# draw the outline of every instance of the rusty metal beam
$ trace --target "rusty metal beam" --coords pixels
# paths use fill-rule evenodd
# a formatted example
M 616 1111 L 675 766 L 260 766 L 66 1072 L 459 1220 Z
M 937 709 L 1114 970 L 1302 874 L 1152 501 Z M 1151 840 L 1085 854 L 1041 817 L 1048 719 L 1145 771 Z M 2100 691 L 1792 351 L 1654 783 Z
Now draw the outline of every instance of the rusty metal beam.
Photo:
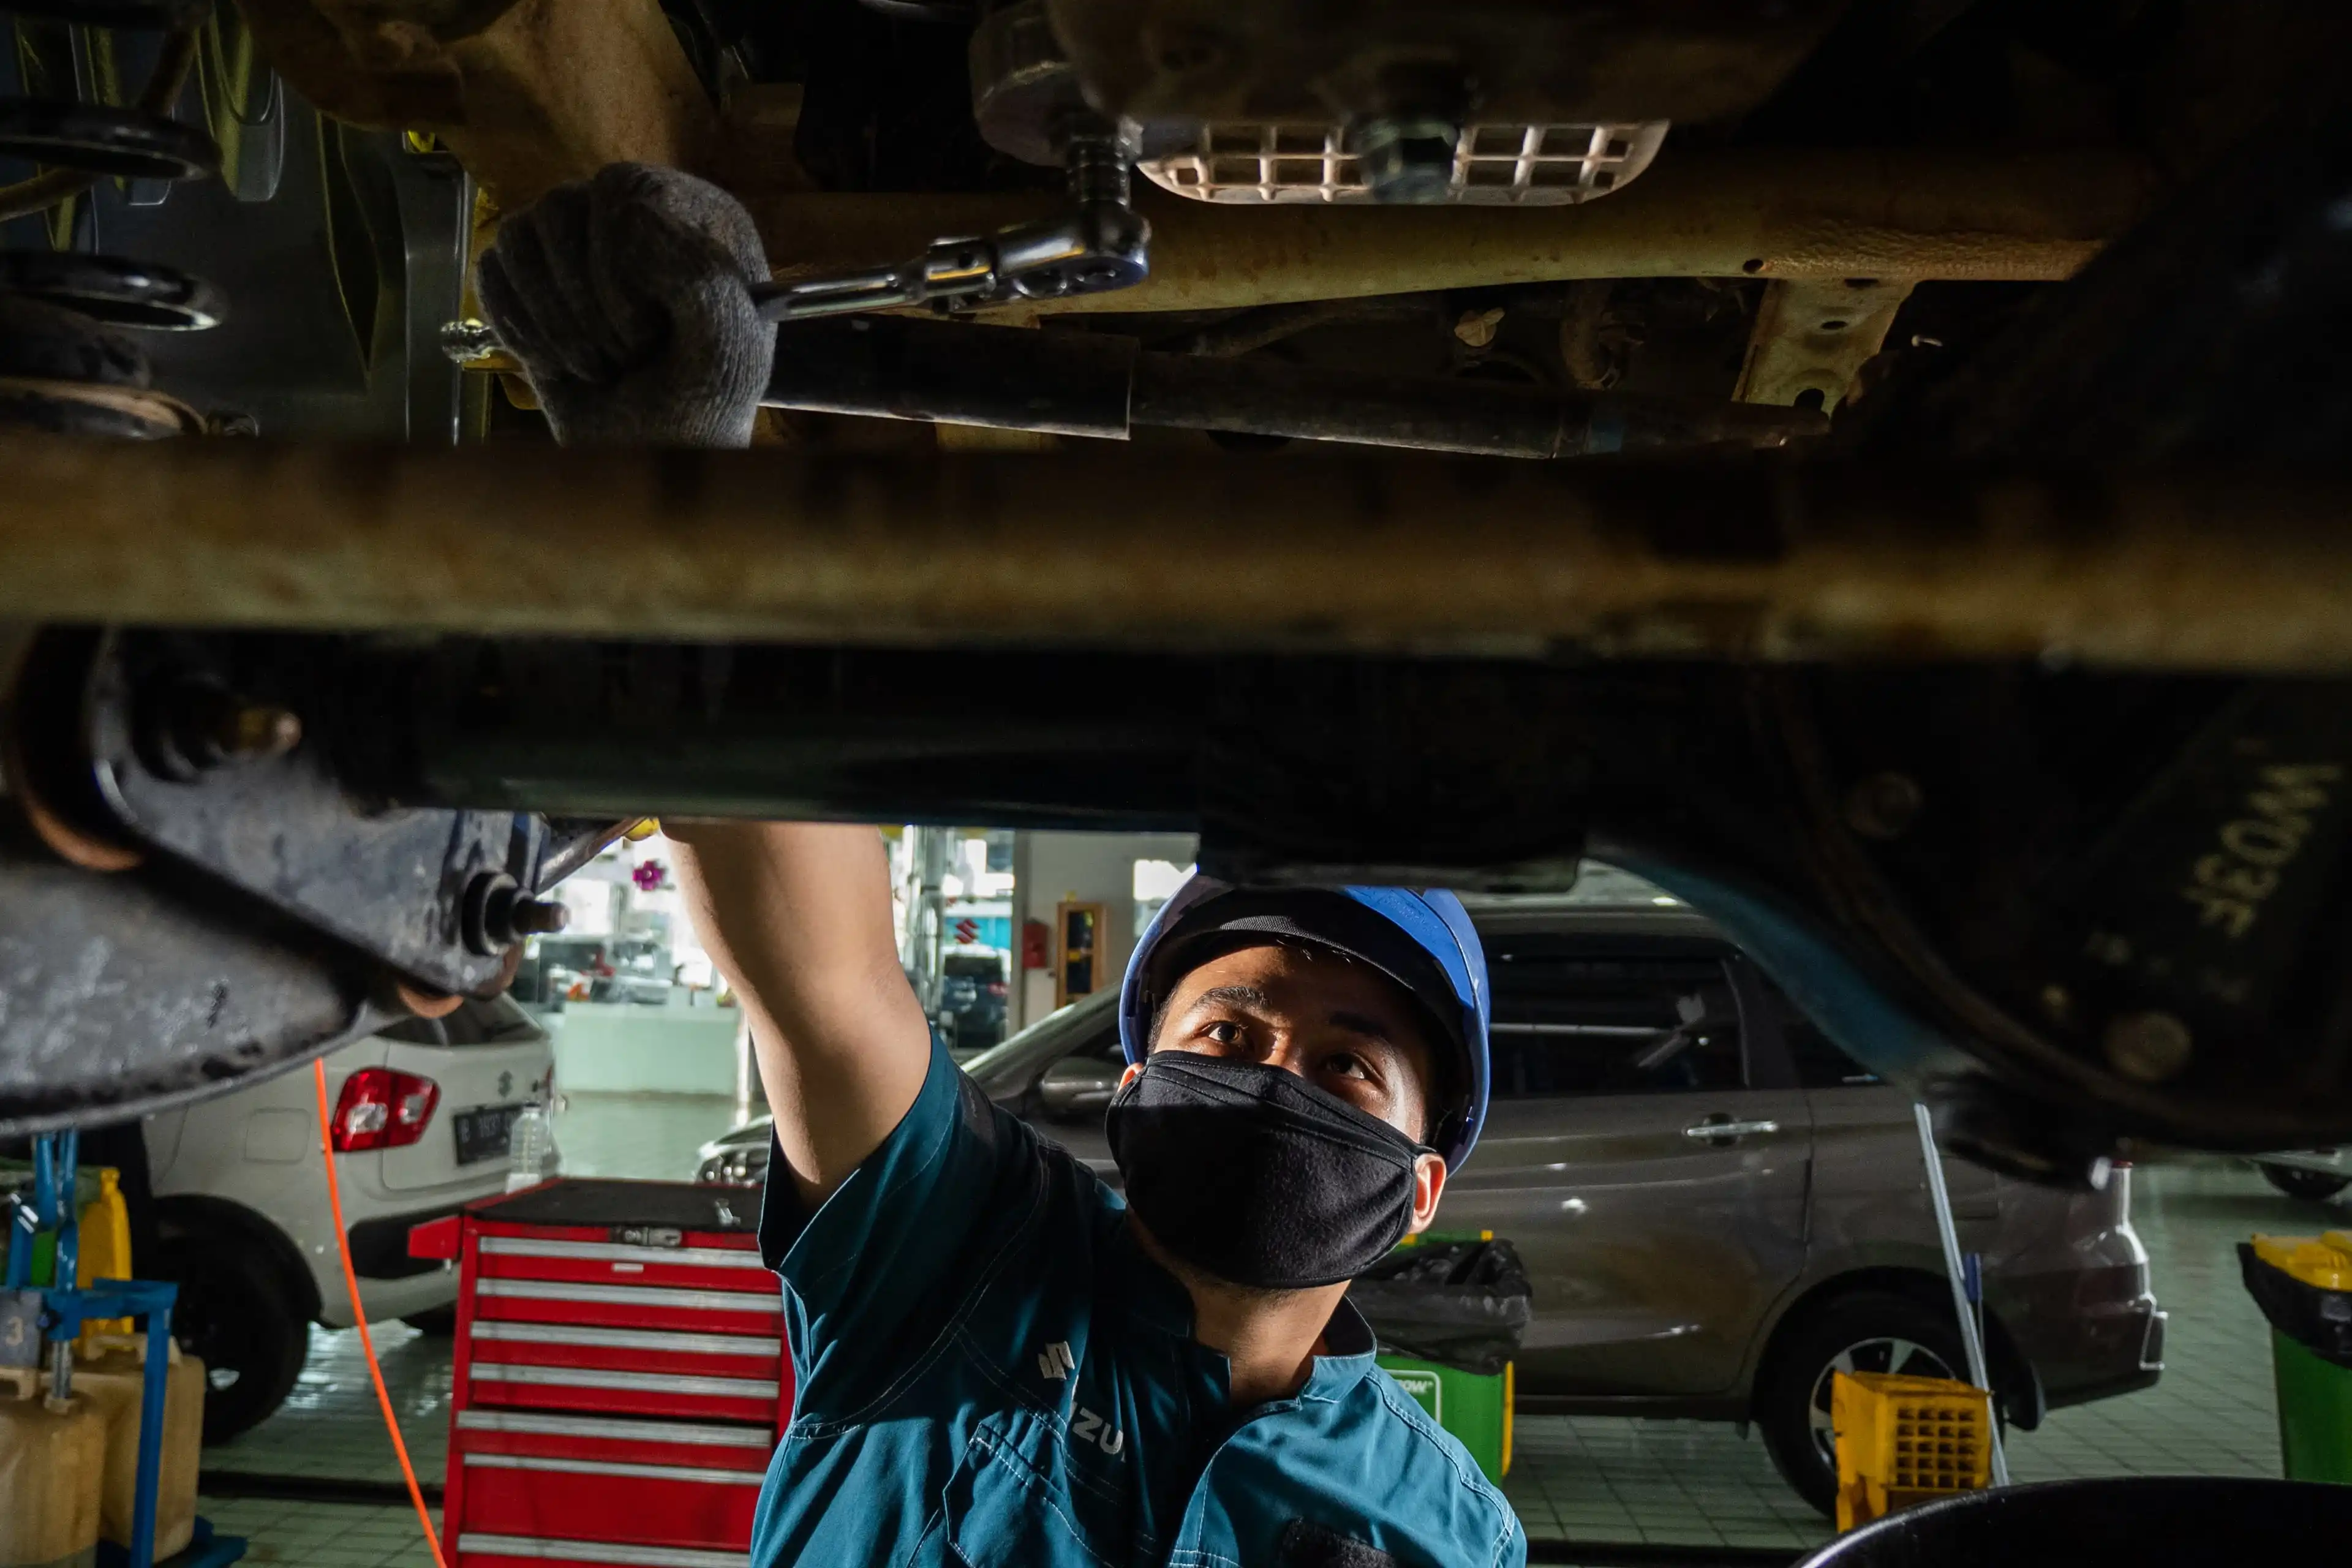
M 2069 276 L 2148 209 L 2158 192 L 2146 165 L 2112 153 L 1991 156 L 1926 151 L 1693 151 L 1676 155 L 1671 147 L 1642 179 L 1601 200 L 1556 208 L 1223 206 L 1143 191 L 1137 201 L 1153 224 L 1152 277 L 1139 288 L 1051 302 L 1042 309 L 1101 311 L 1186 310 L 1598 278 L 1696 276 L 1785 279 L 2059 279 Z M 772 266 L 781 278 L 847 268 L 917 253 L 935 235 L 981 232 L 1052 209 L 1051 196 L 795 193 L 751 198 Z
M 1381 458 L 1264 460 L 1068 450 L 1050 457 L 948 453 L 933 462 L 750 453 L 361 448 L 178 440 L 133 448 L 16 435 L 0 441 L 1 619 L 854 641 L 1077 641 L 1128 646 L 1340 647 L 1538 653 L 1568 642 L 1623 653 L 1748 656 L 2070 657 L 2116 666 L 2313 670 L 2352 669 L 2352 479 L 2343 469 L 2024 474 L 1772 461 L 1576 467 Z
M 709 167 L 718 152 L 718 118 L 656 0 L 244 0 L 241 7 L 272 66 L 313 104 L 335 118 L 367 126 L 434 132 L 456 153 L 497 205 L 510 210 L 563 181 L 585 177 L 610 162 L 629 160 L 697 169 Z

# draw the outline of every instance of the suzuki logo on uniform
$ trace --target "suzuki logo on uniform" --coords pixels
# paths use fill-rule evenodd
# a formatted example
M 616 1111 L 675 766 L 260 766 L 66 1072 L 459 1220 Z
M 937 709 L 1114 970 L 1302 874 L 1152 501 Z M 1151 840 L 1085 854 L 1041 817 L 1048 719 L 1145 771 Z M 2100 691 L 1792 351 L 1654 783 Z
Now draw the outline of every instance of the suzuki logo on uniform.
M 512 1086 L 512 1071 L 502 1071 L 498 1081 L 498 1094 L 502 1100 L 510 1093 Z
M 1082 1406 L 1073 1407 L 1072 1435 L 1079 1440 L 1094 1443 L 1105 1455 L 1116 1457 L 1124 1450 L 1123 1433 L 1100 1415 Z M 1053 1381 L 1066 1381 L 1077 1367 L 1068 1342 L 1052 1342 L 1038 1354 L 1037 1363 L 1042 1375 Z
M 1093 1441 L 1108 1456 L 1117 1457 L 1123 1449 L 1123 1434 L 1097 1414 L 1079 1405 L 1074 1410 L 1073 1435 L 1080 1440 Z

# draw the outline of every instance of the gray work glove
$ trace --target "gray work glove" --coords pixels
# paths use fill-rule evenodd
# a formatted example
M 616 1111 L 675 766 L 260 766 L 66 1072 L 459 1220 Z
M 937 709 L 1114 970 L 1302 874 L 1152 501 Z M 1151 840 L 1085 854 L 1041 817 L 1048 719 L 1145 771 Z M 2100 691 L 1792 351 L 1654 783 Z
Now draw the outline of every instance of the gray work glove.
M 676 170 L 625 163 L 608 165 L 588 182 L 562 184 L 502 222 L 499 237 L 481 259 L 478 293 L 489 322 L 522 367 L 560 443 L 746 447 L 772 371 L 775 329 L 754 311 L 746 286 L 770 275 L 751 215 L 724 190 Z

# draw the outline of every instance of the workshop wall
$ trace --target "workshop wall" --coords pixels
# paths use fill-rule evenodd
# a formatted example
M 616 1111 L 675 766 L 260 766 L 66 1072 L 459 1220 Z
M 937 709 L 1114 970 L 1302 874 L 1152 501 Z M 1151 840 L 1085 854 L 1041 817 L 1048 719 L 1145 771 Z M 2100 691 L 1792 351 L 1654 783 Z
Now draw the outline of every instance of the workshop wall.
M 1013 847 L 1014 902 L 1021 921 L 1053 925 L 1057 906 L 1066 901 L 1097 901 L 1104 905 L 1105 922 L 1099 937 L 1097 963 L 1101 984 L 1116 985 L 1136 939 L 1134 914 L 1135 865 L 1139 860 L 1165 860 L 1179 866 L 1192 865 L 1196 856 L 1197 837 L 1183 834 L 1025 832 L 1016 835 Z M 1025 967 L 1013 993 L 1008 1031 L 1017 1029 L 1050 1013 L 1056 1003 L 1052 970 Z

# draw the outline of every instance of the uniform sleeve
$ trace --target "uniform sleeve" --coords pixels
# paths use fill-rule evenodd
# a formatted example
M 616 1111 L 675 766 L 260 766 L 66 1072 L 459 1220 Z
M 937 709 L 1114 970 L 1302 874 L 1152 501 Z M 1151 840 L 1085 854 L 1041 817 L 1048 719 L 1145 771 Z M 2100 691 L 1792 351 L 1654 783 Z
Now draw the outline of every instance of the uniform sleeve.
M 1019 1191 L 1034 1184 L 1034 1149 L 935 1043 L 924 1084 L 898 1127 L 813 1214 L 803 1205 L 772 1141 L 759 1234 L 763 1258 L 782 1278 L 800 1419 L 848 1419 L 880 1395 L 928 1352 L 975 1281 L 978 1262 L 996 1251 L 995 1233 L 1017 1222 Z

